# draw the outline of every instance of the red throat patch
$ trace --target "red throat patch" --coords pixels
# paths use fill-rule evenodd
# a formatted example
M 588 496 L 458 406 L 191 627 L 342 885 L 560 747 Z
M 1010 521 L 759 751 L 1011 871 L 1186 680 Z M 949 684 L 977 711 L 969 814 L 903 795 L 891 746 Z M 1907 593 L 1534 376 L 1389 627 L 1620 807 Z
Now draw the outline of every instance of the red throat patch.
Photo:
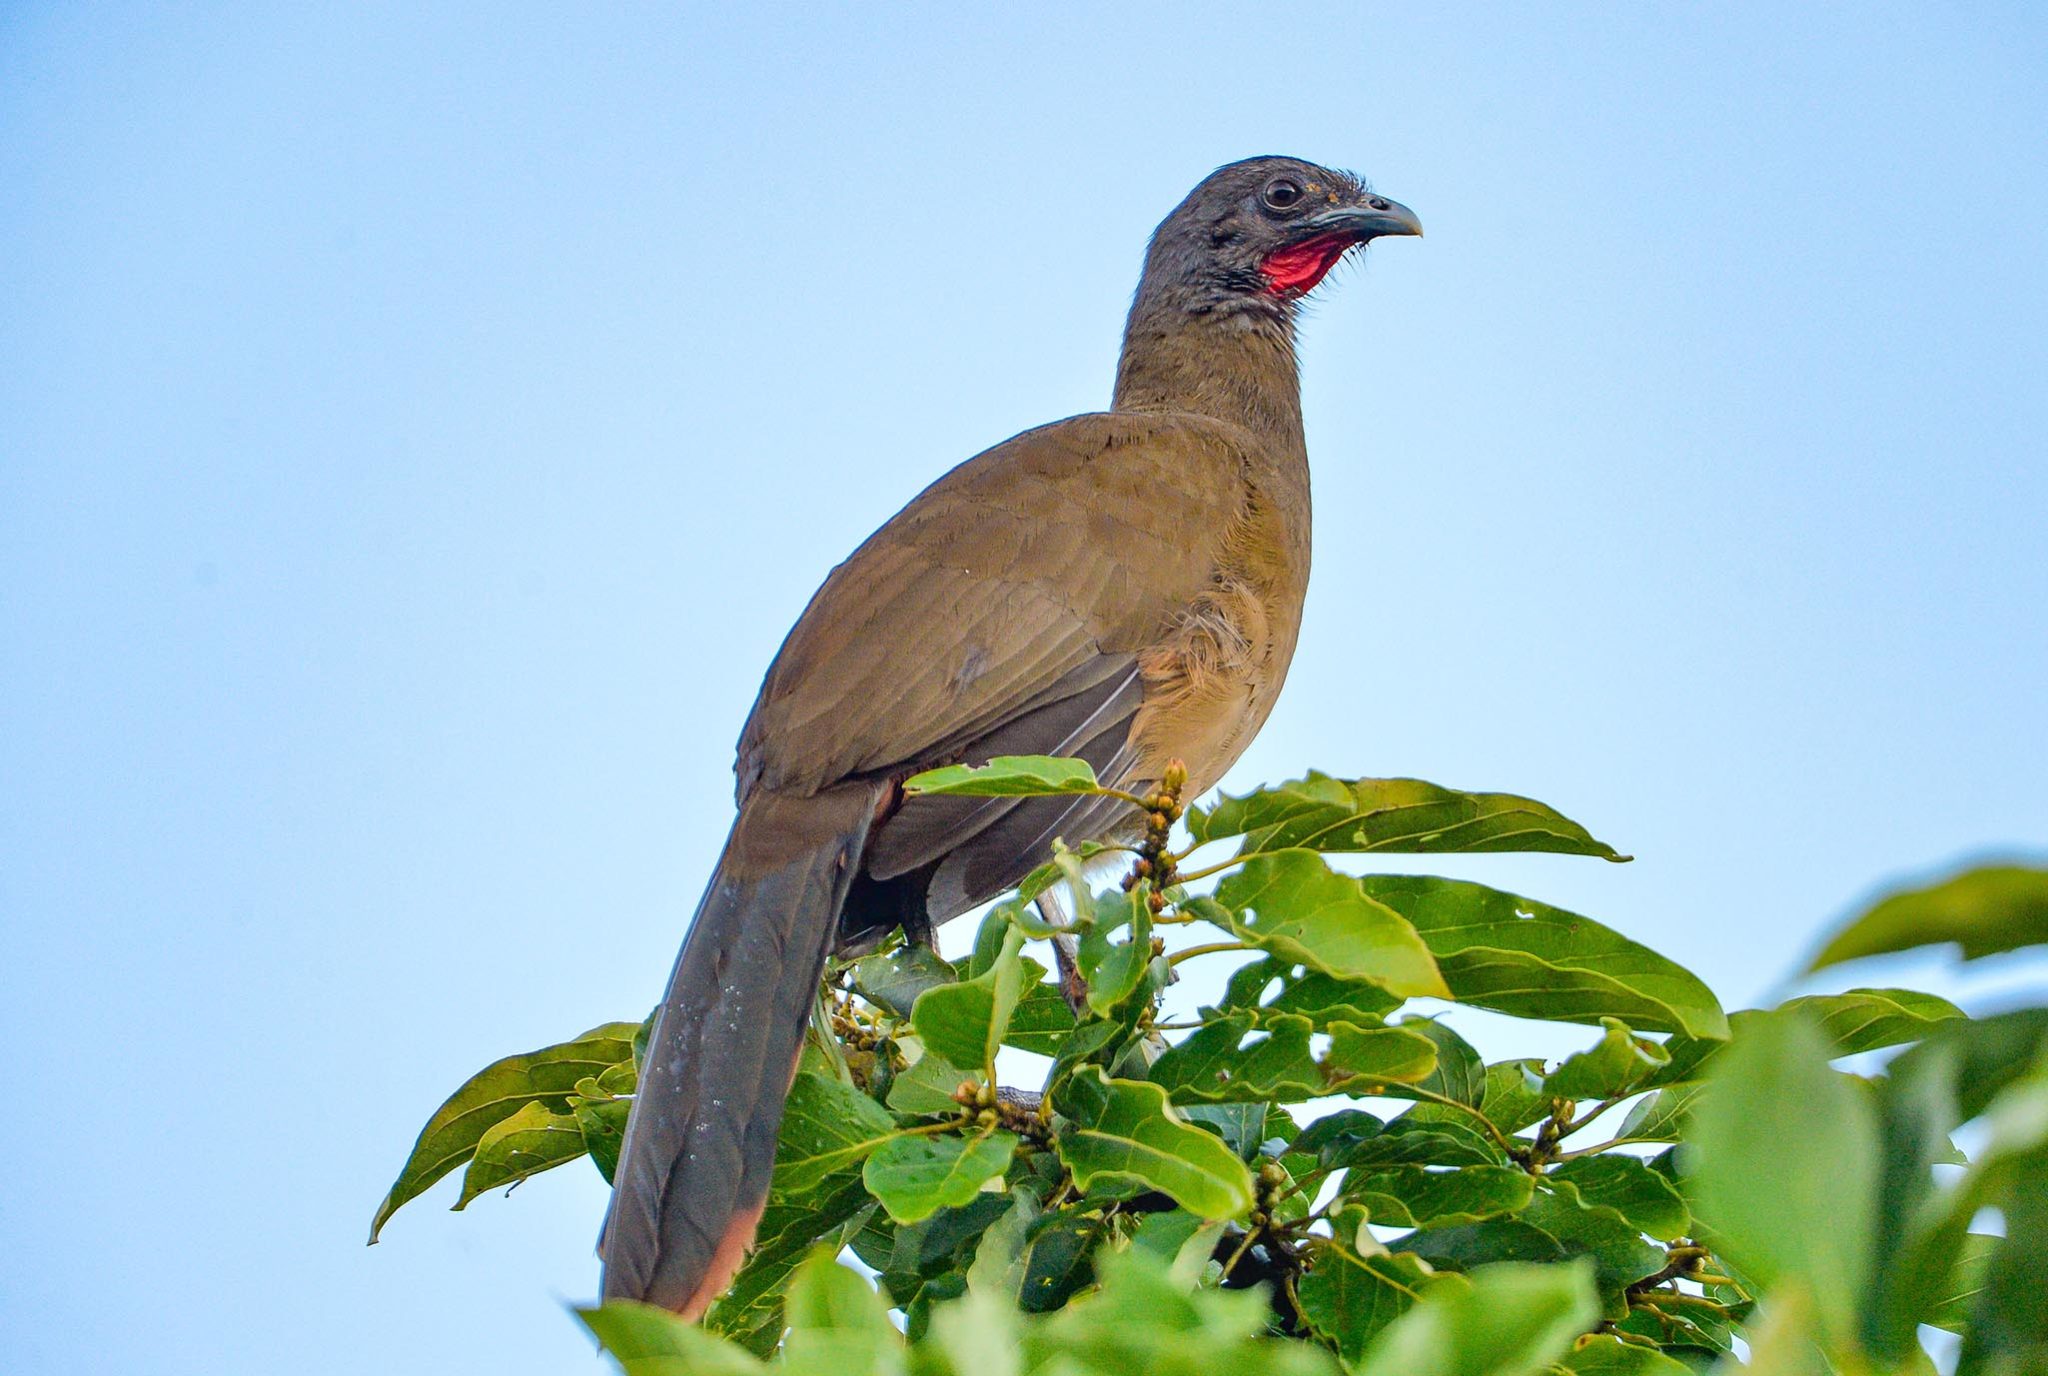
M 1260 269 L 1272 294 L 1288 297 L 1301 296 L 1316 287 L 1343 255 L 1356 241 L 1348 235 L 1334 234 L 1317 237 L 1272 253 L 1261 262 Z

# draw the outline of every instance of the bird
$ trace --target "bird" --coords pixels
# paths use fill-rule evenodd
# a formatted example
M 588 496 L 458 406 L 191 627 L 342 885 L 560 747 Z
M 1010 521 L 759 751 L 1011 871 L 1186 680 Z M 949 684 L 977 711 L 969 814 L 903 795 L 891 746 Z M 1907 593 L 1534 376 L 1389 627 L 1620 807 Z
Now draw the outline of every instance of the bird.
M 954 467 L 912 499 L 828 575 L 780 646 L 740 735 L 735 766 L 738 813 L 679 954 L 647 1038 L 600 1245 L 603 1295 L 700 1317 L 742 1266 L 766 1204 L 783 1106 L 827 960 L 874 950 L 900 930 L 910 941 L 1008 891 L 1044 860 L 1055 837 L 1072 844 L 1118 835 L 1127 808 L 1099 795 L 1001 799 L 905 795 L 904 779 L 935 767 L 1017 754 L 1080 757 L 1110 786 L 1144 794 L 1179 760 L 1192 798 L 1218 781 L 1269 717 L 1295 649 L 1311 563 L 1310 490 L 1295 347 L 1301 302 L 1349 252 L 1379 237 L 1421 235 L 1418 217 L 1352 174 L 1291 157 L 1261 156 L 1224 165 L 1203 179 L 1155 229 L 1129 312 L 1110 407 L 1028 430 Z

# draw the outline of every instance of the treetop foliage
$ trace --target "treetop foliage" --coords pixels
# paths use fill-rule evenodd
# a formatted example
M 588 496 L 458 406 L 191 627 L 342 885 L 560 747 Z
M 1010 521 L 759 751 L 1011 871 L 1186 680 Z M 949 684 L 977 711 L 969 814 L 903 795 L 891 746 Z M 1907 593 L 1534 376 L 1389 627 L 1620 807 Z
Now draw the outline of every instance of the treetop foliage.
M 1021 757 L 919 775 L 911 791 L 981 795 L 1112 793 L 1145 814 L 1142 843 L 1056 852 L 982 923 L 972 954 L 957 963 L 910 945 L 832 968 L 783 1122 L 772 1193 L 752 1258 L 700 1326 L 630 1303 L 580 1311 L 592 1333 L 632 1376 L 784 1370 L 847 1376 L 1128 1376 L 1133 1372 L 1432 1376 L 1930 1373 L 1925 1331 L 1961 1334 L 1958 1376 L 2016 1376 L 2048 1370 L 2048 1006 L 1974 1019 L 1931 993 L 1866 987 L 1728 1015 L 1702 981 L 1666 957 L 1589 918 L 1464 879 L 1347 873 L 1329 854 L 1539 851 L 1625 861 L 1579 824 L 1535 800 L 1404 780 L 1305 778 L 1183 811 L 1176 778 L 1142 799 L 1102 787 L 1082 761 Z M 645 1029 L 628 1020 L 486 1066 L 433 1113 L 372 1223 L 372 1242 L 397 1208 L 461 1169 L 456 1207 L 584 1156 L 611 1179 Z M 1968 960 L 2048 941 L 2048 870 L 1998 865 L 1883 898 L 1824 942 L 1811 968 L 1927 944 L 1955 942 Z M 1532 1056 L 1486 1062 L 1457 1029 L 1463 1007 L 1586 1028 L 1584 1047 L 1553 1064 Z M 1184 965 L 1231 962 L 1216 1002 L 1189 1010 L 1170 997 Z M 1002 1085 L 1008 1051 L 1031 1053 L 1036 1084 Z M 1105 865 L 1125 868 L 1121 888 L 1093 889 Z M 1971 1231 L 1988 1209 L 2002 1212 L 2003 1231 Z

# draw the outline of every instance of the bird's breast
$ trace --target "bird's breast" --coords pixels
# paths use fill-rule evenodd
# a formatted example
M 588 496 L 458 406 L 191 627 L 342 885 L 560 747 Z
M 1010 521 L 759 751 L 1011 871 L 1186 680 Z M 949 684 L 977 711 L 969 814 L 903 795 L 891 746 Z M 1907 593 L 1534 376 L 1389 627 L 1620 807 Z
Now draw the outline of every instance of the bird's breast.
M 1300 604 L 1275 606 L 1270 596 L 1241 582 L 1222 582 L 1180 618 L 1171 635 L 1139 657 L 1147 695 L 1132 729 L 1137 743 L 1136 777 L 1156 781 L 1169 759 L 1182 759 L 1189 772 L 1189 797 L 1206 790 L 1217 782 L 1242 753 L 1270 714 L 1292 658 Z
M 1304 471 L 1298 484 L 1282 480 L 1246 486 L 1241 512 L 1227 533 L 1211 584 L 1171 621 L 1166 634 L 1138 656 L 1147 695 L 1132 729 L 1138 750 L 1134 778 L 1155 781 L 1169 760 L 1178 758 L 1188 766 L 1190 798 L 1212 786 L 1234 764 L 1268 717 L 1282 687 L 1296 644 L 1307 583 L 1309 559 L 1308 497 Z

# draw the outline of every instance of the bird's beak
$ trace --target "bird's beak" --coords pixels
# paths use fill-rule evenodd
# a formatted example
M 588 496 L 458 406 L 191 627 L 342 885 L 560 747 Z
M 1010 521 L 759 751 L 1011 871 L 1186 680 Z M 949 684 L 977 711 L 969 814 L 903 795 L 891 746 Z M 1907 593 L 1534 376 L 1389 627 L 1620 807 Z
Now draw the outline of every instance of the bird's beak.
M 1304 223 L 1320 231 L 1345 233 L 1361 243 L 1380 236 L 1423 236 L 1423 229 L 1418 217 L 1408 207 L 1384 197 L 1368 196 L 1355 205 L 1337 207 L 1313 217 Z

